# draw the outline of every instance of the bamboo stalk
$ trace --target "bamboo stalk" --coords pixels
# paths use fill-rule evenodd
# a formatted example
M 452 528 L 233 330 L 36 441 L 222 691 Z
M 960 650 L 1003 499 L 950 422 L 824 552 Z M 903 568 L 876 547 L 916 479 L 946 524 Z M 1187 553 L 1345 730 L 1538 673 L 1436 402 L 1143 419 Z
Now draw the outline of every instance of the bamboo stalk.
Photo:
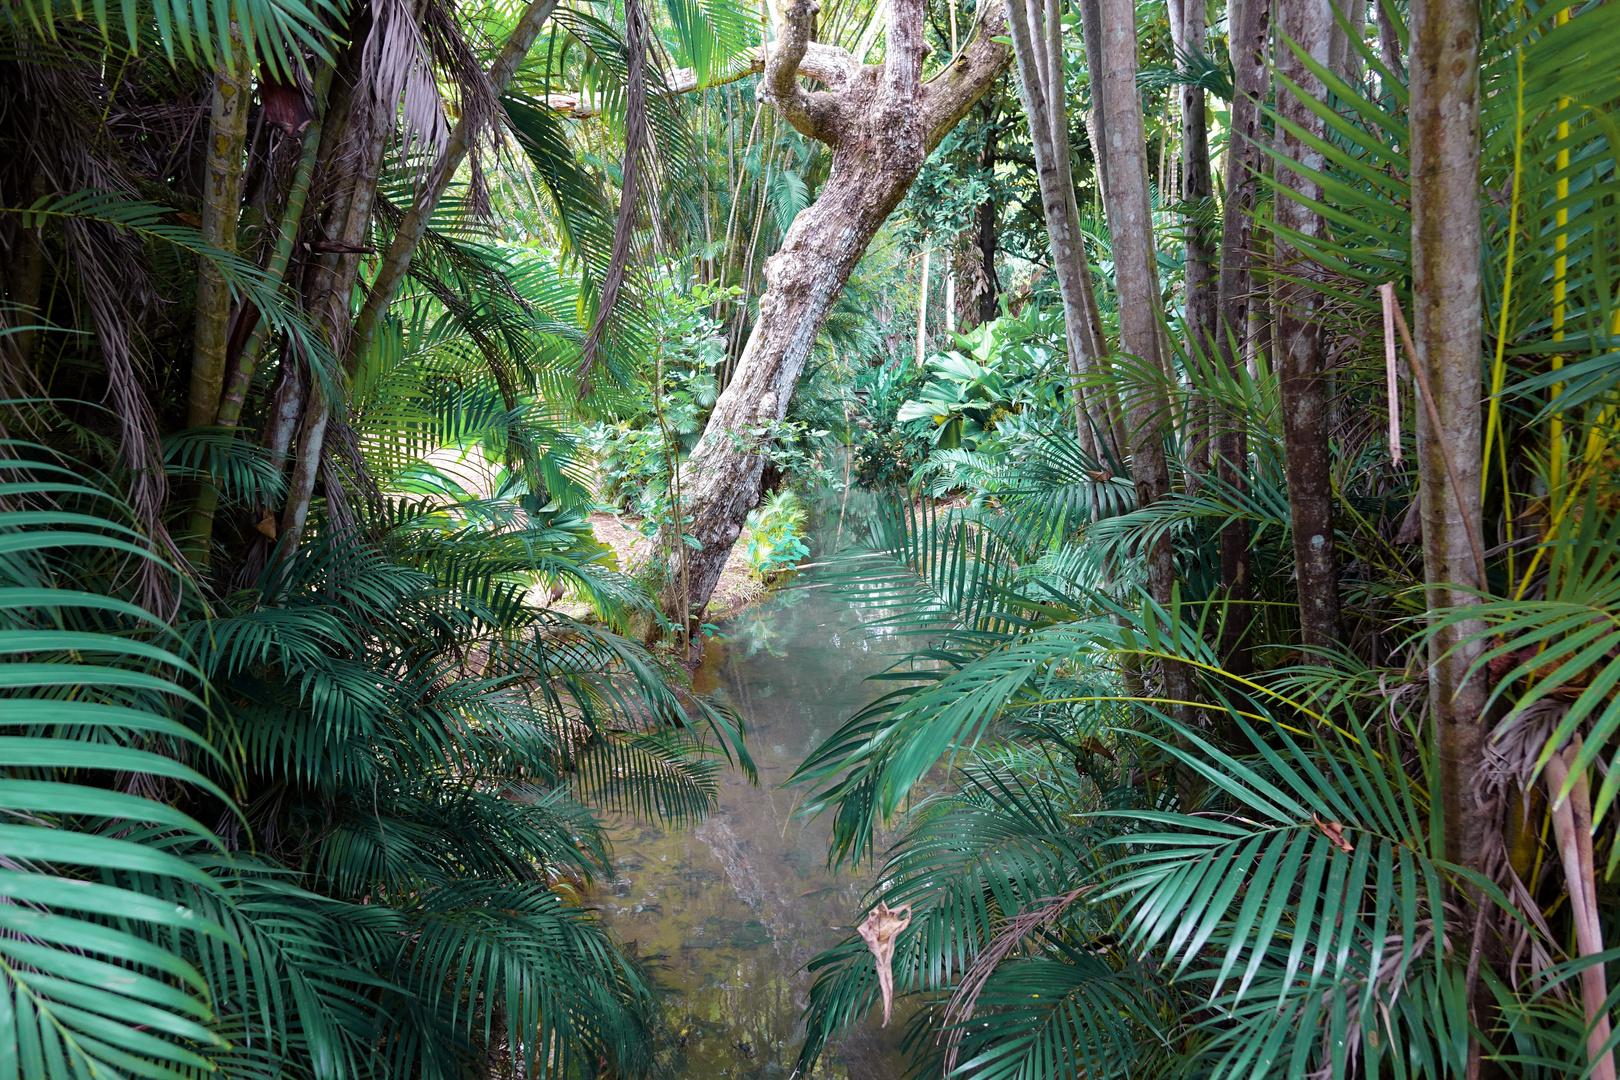
M 316 113 L 305 133 L 301 158 L 288 190 L 279 224 L 276 244 L 266 268 L 266 276 L 278 287 L 284 283 L 301 224 L 318 155 L 324 123 L 326 98 L 332 75 L 328 67 L 316 78 Z M 246 395 L 263 349 L 270 336 L 268 327 L 261 317 L 228 378 L 214 423 L 218 426 L 235 427 L 239 422 Z
M 251 103 L 251 80 L 239 34 L 232 26 L 233 54 L 216 69 L 211 101 L 211 119 L 205 159 L 200 233 L 203 241 L 213 248 L 234 254 L 241 204 L 244 173 L 243 152 Z M 218 410 L 225 374 L 232 299 L 229 286 L 210 257 L 199 257 L 192 368 L 187 417 L 188 427 L 201 427 L 213 424 Z

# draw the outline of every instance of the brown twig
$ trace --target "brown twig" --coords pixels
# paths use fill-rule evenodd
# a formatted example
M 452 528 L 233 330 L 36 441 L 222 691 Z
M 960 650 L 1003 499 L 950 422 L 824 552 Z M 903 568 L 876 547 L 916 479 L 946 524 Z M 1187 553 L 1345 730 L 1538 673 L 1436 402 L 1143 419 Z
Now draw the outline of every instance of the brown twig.
M 1453 491 L 1460 515 L 1464 522 L 1470 546 L 1476 566 L 1478 587 L 1483 590 L 1487 584 L 1484 549 L 1478 528 L 1464 502 L 1463 490 L 1448 443 L 1445 438 L 1441 420 L 1426 373 L 1418 361 L 1418 354 L 1400 306 L 1395 301 L 1393 283 L 1385 283 L 1379 287 L 1385 303 L 1394 314 L 1396 324 L 1408 353 L 1409 364 L 1419 388 Z
M 994 971 L 1005 957 L 1035 930 L 1054 921 L 1071 905 L 1089 891 L 1089 887 L 1081 887 L 1061 895 L 1034 902 L 1005 923 L 1004 927 L 977 957 L 948 1002 L 943 1018 L 944 1034 L 947 1044 L 945 1074 L 949 1075 L 954 1071 L 964 1030 L 963 1023 L 972 1016 L 977 999 Z

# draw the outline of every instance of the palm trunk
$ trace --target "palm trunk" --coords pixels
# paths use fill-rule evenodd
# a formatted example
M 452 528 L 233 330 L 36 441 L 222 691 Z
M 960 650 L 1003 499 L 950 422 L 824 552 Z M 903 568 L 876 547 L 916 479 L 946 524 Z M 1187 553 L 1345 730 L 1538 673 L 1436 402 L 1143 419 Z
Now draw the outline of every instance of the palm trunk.
M 1485 587 L 1476 570 L 1471 539 L 1481 523 L 1481 336 L 1478 87 L 1479 14 L 1471 0 L 1417 0 L 1412 6 L 1411 97 L 1413 296 L 1416 361 L 1426 375 L 1439 420 L 1438 427 L 1419 409 L 1418 448 L 1425 576 L 1430 610 L 1481 602 L 1472 589 Z M 1436 628 L 1430 639 L 1430 703 L 1438 728 L 1440 777 L 1447 859 L 1473 866 L 1484 852 L 1484 820 L 1473 809 L 1474 778 L 1486 743 L 1481 717 L 1487 688 L 1482 674 L 1468 672 L 1481 652 L 1482 623 L 1471 621 Z M 1445 460 L 1448 452 L 1457 472 L 1455 488 Z
M 1483 465 L 1481 444 L 1482 344 L 1479 88 L 1480 11 L 1472 0 L 1414 0 L 1411 6 L 1411 190 L 1414 365 L 1425 407 L 1418 410 L 1417 449 L 1425 579 L 1429 612 L 1477 604 L 1486 585 L 1480 540 Z M 1438 774 L 1435 781 L 1447 860 L 1483 872 L 1491 849 L 1489 816 L 1478 811 L 1477 786 L 1488 738 L 1483 713 L 1488 691 L 1484 672 L 1473 670 L 1485 646 L 1482 620 L 1434 621 L 1428 640 L 1429 705 L 1434 731 Z M 1493 1031 L 1496 1004 L 1483 979 L 1472 985 L 1473 1023 L 1482 1031 Z M 1491 1068 L 1488 1051 L 1476 1036 L 1469 1041 L 1469 1075 Z M 1458 898 L 1477 908 L 1489 902 L 1469 885 Z M 1470 956 L 1472 969 L 1482 958 Z
M 266 277 L 278 287 L 284 283 L 301 225 L 322 138 L 325 100 L 332 73 L 328 67 L 316 78 L 316 112 L 305 132 L 299 164 L 289 185 L 278 227 L 276 246 L 266 267 Z M 228 378 L 215 421 L 216 426 L 236 427 L 259 359 L 270 336 L 267 326 L 261 318 L 246 342 Z
M 1295 52 L 1301 50 L 1322 66 L 1329 63 L 1335 28 L 1332 0 L 1293 0 L 1280 6 L 1279 40 L 1275 62 L 1279 78 L 1278 105 L 1280 116 L 1305 134 L 1278 125 L 1284 159 L 1277 167 L 1279 196 L 1274 205 L 1276 226 L 1275 352 L 1278 377 L 1302 639 L 1306 651 L 1330 648 L 1340 641 L 1340 612 L 1329 449 L 1328 408 L 1321 316 L 1320 268 L 1290 242 L 1292 237 L 1318 242 L 1325 233 L 1325 221 L 1307 202 L 1322 200 L 1320 185 L 1311 177 L 1288 166 L 1293 161 L 1303 169 L 1321 170 L 1324 158 L 1306 139 L 1325 140 L 1325 122 L 1307 107 L 1306 101 L 1323 98 L 1326 89 Z
M 974 322 L 989 322 L 996 317 L 996 291 L 1000 290 L 1000 283 L 996 277 L 996 226 L 998 215 L 995 196 L 990 195 L 974 209 L 973 249 L 969 254 L 970 259 L 977 259 L 978 265 L 974 271 L 974 288 L 964 301 L 974 314 Z M 987 102 L 979 102 L 985 122 L 985 142 L 978 152 L 978 173 L 988 179 L 996 173 L 996 143 L 1001 136 L 996 110 Z
M 203 241 L 213 247 L 234 254 L 244 175 L 243 153 L 251 101 L 251 77 L 240 40 L 235 40 L 234 68 L 223 64 L 216 72 L 211 101 L 211 120 L 205 160 L 200 232 Z M 211 260 L 199 258 L 193 357 L 187 417 L 188 427 L 211 426 L 217 415 L 225 377 L 227 341 L 231 310 L 230 288 Z
M 1209 150 L 1205 95 L 1202 86 L 1180 86 L 1181 126 L 1181 200 L 1189 211 L 1183 215 L 1186 255 L 1184 282 L 1186 322 L 1190 352 L 1206 358 L 1216 355 L 1214 339 L 1219 303 L 1215 239 L 1207 222 L 1214 198 Z M 1202 53 L 1205 46 L 1205 8 L 1203 0 L 1171 0 L 1171 25 L 1176 50 L 1182 54 Z M 1208 428 L 1208 410 L 1200 407 L 1196 419 L 1201 430 L 1187 457 L 1202 472 L 1208 469 L 1212 451 Z
M 1359 77 L 1361 70 L 1361 57 L 1352 44 L 1352 40 L 1359 42 L 1365 30 L 1367 7 L 1367 0 L 1334 0 L 1349 27 L 1348 34 L 1335 18 L 1333 22 L 1329 55 L 1329 68 L 1342 79 L 1353 84 Z
M 333 248 L 312 269 L 305 287 L 305 304 L 318 331 L 327 338 L 335 355 L 343 356 L 352 325 L 351 303 L 386 149 L 394 129 L 393 112 L 371 101 L 363 88 L 350 81 L 344 100 L 346 121 L 330 140 L 323 131 L 322 148 L 332 145 L 336 160 L 332 199 L 324 230 Z M 331 420 L 332 403 L 321 379 L 311 379 L 298 427 L 292 475 L 279 529 L 287 552 L 297 547 L 307 518 L 323 454 L 325 433 Z M 276 401 L 271 422 L 287 415 L 286 403 Z M 279 441 L 271 446 L 272 452 L 285 455 L 292 447 Z M 355 55 L 364 46 L 365 34 L 357 34 Z M 277 436 L 283 435 L 286 428 L 277 426 Z M 358 66 L 349 73 L 357 80 Z
M 1557 847 L 1562 865 L 1576 938 L 1577 954 L 1584 959 L 1603 954 L 1602 914 L 1595 888 L 1596 868 L 1592 837 L 1593 823 L 1589 781 L 1584 771 L 1575 775 L 1572 785 L 1570 768 L 1581 746 L 1578 735 L 1571 745 L 1549 759 L 1544 774 Z M 1603 1049 L 1611 1030 L 1607 1008 L 1608 987 L 1603 963 L 1597 962 L 1583 969 L 1580 975 L 1582 1002 L 1589 1033 L 1587 1043 L 1591 1080 L 1615 1080 L 1616 1072 L 1612 1051 Z M 1570 790 L 1566 797 L 1559 799 L 1567 784 Z
M 234 254 L 245 171 L 243 157 L 251 99 L 251 77 L 239 37 L 233 27 L 232 40 L 236 50 L 230 64 L 222 62 L 215 74 L 208 141 L 205 155 L 200 234 L 204 242 L 219 250 Z M 194 319 L 193 358 L 187 410 L 187 427 L 201 427 L 213 424 L 221 398 L 227 365 L 232 304 L 231 289 L 211 259 L 199 258 Z M 211 543 L 213 519 L 219 493 L 208 480 L 198 483 L 184 541 L 185 552 L 196 563 L 207 563 Z
M 1219 322 L 1215 341 L 1228 372 L 1237 377 L 1245 363 L 1251 304 L 1255 293 L 1253 274 L 1253 216 L 1258 197 L 1261 154 L 1261 106 L 1268 94 L 1269 3 L 1264 0 L 1232 0 L 1228 12 L 1229 38 L 1234 71 L 1234 97 L 1224 165 L 1224 196 L 1218 291 Z M 1223 526 L 1220 536 L 1222 585 L 1228 604 L 1222 631 L 1221 652 L 1224 666 L 1235 674 L 1247 675 L 1252 669 L 1247 640 L 1252 622 L 1252 588 L 1248 522 L 1240 517 Z M 1226 488 L 1240 494 L 1247 490 L 1247 417 L 1221 416 L 1216 443 L 1215 473 Z
M 1379 4 L 1377 18 L 1380 58 L 1384 66 L 1396 80 L 1404 82 L 1406 74 L 1403 63 L 1400 42 L 1396 27 L 1394 10 L 1394 0 L 1378 0 Z M 1391 92 L 1386 80 L 1382 90 L 1386 93 Z
M 1100 7 L 1102 39 L 1102 124 L 1106 134 L 1108 218 L 1113 247 L 1122 352 L 1136 356 L 1147 367 L 1163 367 L 1160 302 L 1152 233 L 1145 138 L 1137 79 L 1137 42 L 1134 0 L 1102 0 Z M 1168 401 L 1144 387 L 1136 388 L 1127 419 L 1133 477 L 1139 507 L 1146 507 L 1170 494 L 1171 486 L 1164 445 L 1171 414 Z M 1147 553 L 1149 591 L 1157 603 L 1169 611 L 1173 599 L 1175 576 L 1171 538 L 1165 531 Z M 1190 673 L 1182 663 L 1164 662 L 1164 696 L 1171 701 L 1170 711 L 1185 719 L 1192 692 Z
M 299 163 L 288 189 L 278 229 L 277 242 L 266 269 L 266 276 L 279 287 L 284 282 L 303 214 L 320 144 L 324 98 L 331 74 L 328 68 L 318 77 L 316 89 L 317 103 L 316 114 L 305 134 Z M 270 335 L 268 325 L 260 318 L 229 372 L 214 421 L 215 426 L 233 428 L 237 426 L 259 358 Z M 219 497 L 213 485 L 205 485 L 199 493 L 188 528 L 195 546 L 204 550 L 211 541 Z
M 931 246 L 925 246 L 922 253 L 919 275 L 918 314 L 915 341 L 915 365 L 920 372 L 923 368 L 927 354 L 927 317 L 930 299 L 930 278 Z
M 992 195 L 979 204 L 976 213 L 976 247 L 980 264 L 974 294 L 970 299 L 976 306 L 976 316 L 979 323 L 989 322 L 997 317 L 997 297 L 999 286 L 995 262 L 997 243 L 998 207 L 995 199 Z M 995 115 L 987 110 L 986 123 L 987 131 L 985 144 L 979 156 L 980 173 L 988 178 L 994 175 L 999 131 L 995 122 Z
M 317 152 L 317 172 L 311 186 L 323 211 L 319 224 L 320 235 L 328 239 L 345 229 L 354 193 L 358 159 L 353 149 L 366 115 L 365 92 L 358 85 L 369 16 L 364 8 L 359 19 L 349 27 L 350 45 L 334 73 Z M 263 442 L 277 462 L 284 462 L 291 449 L 303 410 L 305 388 L 298 356 L 285 355 L 269 409 Z M 305 264 L 299 285 L 306 311 L 326 310 L 326 299 L 340 256 L 327 249 Z
M 1045 222 L 1063 309 L 1071 373 L 1074 377 L 1075 419 L 1080 446 L 1093 458 L 1102 457 L 1094 432 L 1111 430 L 1113 417 L 1106 409 L 1101 416 L 1087 416 L 1082 385 L 1095 379 L 1098 361 L 1106 352 L 1105 338 L 1095 312 L 1091 278 L 1069 164 L 1069 152 L 1064 105 L 1061 41 L 1053 43 L 1048 30 L 1061 24 L 1047 18 L 1040 0 L 1008 0 L 1008 19 L 1024 104 L 1029 123 Z M 1105 401 L 1108 395 L 1093 392 L 1092 396 Z
M 352 371 L 374 338 L 378 322 L 394 298 L 435 210 L 478 135 L 472 114 L 464 112 L 449 136 L 447 144 L 422 185 L 384 255 L 366 301 L 356 321 L 346 365 Z M 530 0 L 488 73 L 489 86 L 497 98 L 505 91 L 545 23 L 557 6 L 557 0 Z
M 779 251 L 764 264 L 767 288 L 759 303 L 759 315 L 733 374 L 715 407 L 687 467 L 687 531 L 699 546 L 687 556 L 690 592 L 684 597 L 673 572 L 660 600 L 666 613 L 679 622 L 707 604 L 748 511 L 759 502 L 764 461 L 762 448 L 782 418 L 819 329 L 869 243 L 913 182 L 927 154 L 995 82 L 1010 61 L 1010 51 L 994 39 L 1003 32 L 1001 4 L 984 2 L 972 41 L 942 75 L 924 86 L 920 73 L 926 47 L 921 0 L 896 0 L 888 8 L 887 56 L 881 66 L 862 66 L 846 52 L 822 80 L 830 89 L 811 93 L 799 85 L 797 72 L 807 50 L 815 4 L 798 0 L 783 13 L 782 34 L 767 63 L 759 94 L 802 133 L 832 147 L 831 172 L 816 201 L 796 217 Z M 683 540 L 666 528 L 660 550 L 672 553 Z
M 1085 117 L 1088 135 L 1091 142 L 1100 197 L 1105 206 L 1109 204 L 1108 173 L 1108 150 L 1102 115 L 1101 73 L 1104 68 L 1102 53 L 1102 28 L 1099 0 L 1077 0 L 1082 23 L 1082 32 L 1090 89 L 1090 107 Z

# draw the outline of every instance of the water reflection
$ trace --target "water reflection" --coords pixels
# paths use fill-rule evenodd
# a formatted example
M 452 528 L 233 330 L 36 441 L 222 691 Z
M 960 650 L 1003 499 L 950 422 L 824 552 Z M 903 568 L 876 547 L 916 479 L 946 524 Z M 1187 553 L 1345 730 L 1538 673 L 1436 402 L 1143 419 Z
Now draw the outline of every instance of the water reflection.
M 757 788 L 730 774 L 722 782 L 720 809 L 695 830 L 682 832 L 622 821 L 614 831 L 617 879 L 599 891 L 596 901 L 615 930 L 644 956 L 660 956 L 662 981 L 673 991 L 667 1005 L 671 1044 L 661 1056 L 677 1077 L 787 1078 L 802 1039 L 800 1020 L 811 982 L 804 963 L 842 936 L 857 914 L 871 878 L 869 872 L 832 874 L 825 869 L 827 825 L 792 818 L 799 792 L 777 790 L 813 747 L 881 691 L 864 677 L 884 668 L 904 644 L 860 630 L 862 612 L 826 589 L 788 590 L 721 628 L 727 640 L 710 644 L 694 686 L 726 701 L 744 715 L 761 778 Z M 815 1076 L 897 1080 L 904 1073 L 898 1053 L 899 1017 L 887 1031 L 875 1020 L 826 1055 Z

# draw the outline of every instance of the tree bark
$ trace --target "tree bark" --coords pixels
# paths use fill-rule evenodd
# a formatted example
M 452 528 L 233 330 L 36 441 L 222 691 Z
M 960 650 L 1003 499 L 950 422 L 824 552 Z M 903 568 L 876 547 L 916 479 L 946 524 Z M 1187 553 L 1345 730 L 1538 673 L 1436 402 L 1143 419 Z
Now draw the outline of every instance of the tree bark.
M 1290 241 L 1295 237 L 1312 242 L 1322 239 L 1326 222 L 1308 203 L 1323 198 L 1320 185 L 1302 170 L 1321 170 L 1324 158 L 1306 139 L 1326 140 L 1326 124 L 1305 102 L 1325 96 L 1325 87 L 1295 52 L 1301 50 L 1322 66 L 1329 63 L 1335 28 L 1332 0 L 1293 0 L 1281 6 L 1275 65 L 1279 76 L 1278 107 L 1281 118 L 1305 134 L 1301 135 L 1279 123 L 1282 156 L 1276 164 L 1279 195 L 1274 204 L 1275 230 L 1274 348 L 1278 373 L 1302 644 L 1307 651 L 1330 648 L 1340 641 L 1340 614 L 1329 445 L 1327 379 L 1325 374 L 1319 267 Z
M 231 35 L 234 52 L 230 61 L 222 58 L 214 79 L 209 133 L 205 151 L 200 230 L 202 240 L 216 249 L 235 254 L 245 170 L 243 156 L 252 95 L 251 74 L 241 42 L 233 24 Z M 198 258 L 192 367 L 187 410 L 187 427 L 211 426 L 216 418 L 225 380 L 232 309 L 231 289 L 211 259 Z M 182 549 L 197 563 L 208 562 L 218 492 L 206 478 L 196 484 Z
M 1575 775 L 1570 785 L 1571 769 L 1581 744 L 1578 735 L 1569 745 L 1549 759 L 1544 774 L 1556 845 L 1562 863 L 1579 957 L 1588 958 L 1603 954 L 1602 914 L 1595 888 L 1596 867 L 1593 847 L 1590 784 L 1585 770 Z M 1600 961 L 1582 969 L 1579 979 L 1584 1013 L 1588 1028 L 1587 1047 L 1592 1080 L 1616 1080 L 1613 1052 L 1603 1049 L 1611 1031 L 1606 1007 L 1608 992 L 1605 968 Z M 1561 798 L 1567 783 L 1569 794 Z
M 1230 375 L 1237 377 L 1245 366 L 1251 304 L 1255 294 L 1253 275 L 1253 216 L 1258 197 L 1261 154 L 1261 106 L 1269 92 L 1269 4 L 1264 0 L 1232 0 L 1228 10 L 1229 41 L 1234 73 L 1234 94 L 1228 143 L 1224 157 L 1224 197 L 1218 290 L 1219 325 L 1215 332 L 1219 354 Z M 1247 639 L 1253 621 L 1249 523 L 1240 517 L 1224 525 L 1220 535 L 1222 586 L 1228 605 L 1222 630 L 1221 653 L 1225 669 L 1241 676 L 1252 672 Z M 1240 496 L 1247 491 L 1247 416 L 1221 416 L 1216 440 L 1215 473 L 1224 487 Z
M 347 31 L 350 43 L 334 71 L 317 152 L 317 171 L 310 194 L 316 204 L 318 240 L 325 241 L 345 231 L 355 190 L 354 177 L 360 166 L 354 149 L 366 115 L 365 93 L 359 83 L 366 39 L 370 25 L 369 8 L 360 9 Z M 305 361 L 290 349 L 284 350 L 261 441 L 279 467 L 285 467 L 306 406 Z M 299 286 L 306 309 L 320 327 L 319 313 L 327 311 L 327 299 L 341 255 L 325 249 L 303 265 Z M 258 510 L 267 534 L 276 532 L 271 507 Z
M 1001 292 L 1001 280 L 996 277 L 996 224 L 1000 215 L 996 214 L 996 199 L 993 194 L 978 205 L 978 269 L 980 273 L 974 297 L 978 307 L 978 322 L 989 322 L 996 317 L 996 294 Z M 988 178 L 996 175 L 996 139 L 1001 137 L 995 121 L 991 119 L 983 151 L 978 154 L 978 168 Z
M 1186 327 L 1190 339 L 1189 350 L 1208 359 L 1217 355 L 1214 339 L 1219 304 L 1215 238 L 1209 224 L 1213 202 L 1213 185 L 1209 152 L 1205 94 L 1202 87 L 1186 85 L 1180 87 L 1181 125 L 1181 201 L 1187 209 L 1182 218 L 1186 253 L 1184 282 Z M 1177 54 L 1203 53 L 1205 46 L 1205 8 L 1203 0 L 1171 0 L 1171 27 Z M 1201 471 L 1207 471 L 1212 452 L 1207 409 L 1198 410 L 1200 432 L 1195 445 L 1189 447 L 1188 458 Z
M 766 446 L 781 419 L 822 323 L 870 241 L 909 188 L 925 157 L 1006 69 L 1011 51 L 994 39 L 1005 31 L 1000 0 L 983 0 L 972 40 L 939 77 L 924 85 L 920 73 L 926 48 L 922 0 L 897 0 L 889 5 L 886 56 L 882 66 L 864 66 L 847 53 L 821 46 L 827 69 L 819 76 L 829 89 L 809 93 L 797 81 L 817 7 L 811 0 L 797 0 L 783 13 L 782 34 L 767 61 L 759 92 L 797 131 L 832 147 L 831 172 L 816 202 L 797 215 L 779 251 L 765 262 L 766 290 L 759 303 L 759 315 L 729 383 L 720 397 L 687 466 L 687 531 L 699 545 L 688 554 L 689 600 L 684 599 L 672 572 L 661 599 L 664 611 L 677 621 L 705 608 L 747 514 L 759 501 Z M 685 541 L 665 528 L 660 550 L 672 552 Z
M 222 61 L 215 75 L 205 164 L 200 232 L 203 240 L 215 248 L 234 254 L 244 175 L 243 152 L 251 103 L 251 77 L 239 39 L 230 65 Z M 187 415 L 188 428 L 212 425 L 219 406 L 225 376 L 227 340 L 231 309 L 230 288 L 211 260 L 199 257 L 192 368 Z
M 1414 0 L 1411 5 L 1410 122 L 1414 366 L 1424 400 L 1416 428 L 1424 572 L 1431 623 L 1427 674 L 1437 762 L 1436 795 L 1440 803 L 1445 859 L 1483 873 L 1493 846 L 1492 815 L 1479 813 L 1478 778 L 1489 739 L 1484 714 L 1488 688 L 1484 670 L 1474 670 L 1485 647 L 1485 623 L 1476 619 L 1440 622 L 1433 617 L 1443 609 L 1480 605 L 1486 583 L 1482 542 L 1482 334 L 1479 87 L 1480 9 L 1472 0 Z M 1494 1032 L 1498 1005 L 1483 979 L 1473 984 L 1471 1026 L 1482 1032 Z M 1477 1035 L 1468 1043 L 1468 1075 L 1506 1075 Z M 1483 915 L 1488 900 L 1472 885 L 1461 885 L 1458 898 Z M 1581 882 L 1568 883 L 1572 901 L 1580 901 Z
M 316 80 L 316 108 L 308 128 L 305 132 L 300 160 L 288 187 L 278 227 L 276 245 L 266 266 L 266 277 L 279 287 L 285 281 L 302 223 L 324 129 L 326 99 L 332 71 L 328 67 Z M 236 427 L 260 357 L 270 335 L 262 318 L 252 332 L 227 380 L 215 421 L 216 426 Z
M 1402 59 L 1402 51 L 1395 21 L 1398 16 L 1394 12 L 1394 0 L 1379 0 L 1377 17 L 1380 57 L 1384 66 L 1396 81 L 1405 82 L 1406 74 Z M 1384 93 L 1390 93 L 1391 89 L 1386 78 L 1382 88 Z
M 364 87 L 351 83 L 347 97 L 347 121 L 335 141 L 335 189 L 324 230 L 333 251 L 323 256 L 313 269 L 305 290 L 305 304 L 318 331 L 325 335 L 335 356 L 342 357 L 352 325 L 351 303 L 386 148 L 394 130 L 394 112 L 372 100 Z M 282 512 L 279 533 L 284 539 L 284 550 L 291 551 L 299 542 L 307 518 L 317 478 L 333 404 L 321 379 L 311 379 L 298 427 L 297 445 L 286 505 Z M 356 35 L 356 56 L 364 46 L 365 35 Z M 283 445 L 271 448 L 284 454 L 290 447 Z M 323 147 L 329 142 L 323 132 Z
M 1052 30 L 1061 30 L 1061 22 L 1048 18 L 1041 0 L 1007 0 L 1007 11 L 1023 102 L 1028 120 L 1049 245 L 1063 309 L 1070 368 L 1074 381 L 1075 419 L 1080 447 L 1093 458 L 1102 457 L 1095 433 L 1111 431 L 1116 417 L 1105 408 L 1101 416 L 1090 416 L 1085 407 L 1083 385 L 1095 378 L 1099 359 L 1108 352 L 1097 311 L 1069 162 L 1068 130 L 1064 104 L 1061 40 L 1053 37 Z M 1110 395 L 1093 392 L 1092 397 L 1105 402 Z M 1123 448 L 1114 446 L 1116 457 Z
M 1085 116 L 1088 136 L 1091 141 L 1099 194 L 1105 206 L 1109 204 L 1107 149 L 1107 141 L 1103 130 L 1101 76 L 1104 66 L 1101 49 L 1102 29 L 1099 0 L 1076 0 L 1080 13 L 1090 90 L 1090 107 Z
M 489 118 L 465 110 L 451 133 L 446 146 L 422 184 L 383 257 L 357 321 L 345 365 L 352 370 L 371 343 L 379 320 L 392 302 L 410 266 L 415 251 L 426 232 L 435 209 Z M 490 90 L 497 99 L 504 92 L 557 4 L 557 0 L 532 0 L 524 10 L 487 75 Z
M 276 246 L 266 267 L 266 277 L 278 286 L 284 282 L 301 224 L 320 145 L 326 93 L 332 72 L 327 68 L 316 80 L 316 111 L 305 134 L 299 163 L 289 184 L 278 229 Z M 234 429 L 237 425 L 261 354 L 270 335 L 268 325 L 259 317 L 250 335 L 229 370 L 213 422 L 217 426 Z M 199 493 L 188 529 L 194 546 L 204 551 L 211 541 L 219 496 L 213 485 L 205 485 Z M 231 360 L 227 347 L 227 364 Z
M 918 313 L 915 340 L 915 364 L 917 369 L 921 371 L 926 360 L 927 352 L 927 317 L 930 299 L 930 279 L 931 245 L 925 239 L 919 273 Z
M 994 196 L 990 194 L 976 209 L 976 246 L 980 265 L 975 284 L 975 292 L 969 299 L 976 307 L 976 316 L 979 323 L 989 322 L 998 316 L 997 299 L 999 284 L 995 262 L 997 247 L 998 206 Z M 980 153 L 979 164 L 982 175 L 989 181 L 993 179 L 995 169 L 999 134 L 996 116 L 987 109 L 985 144 Z
M 1482 602 L 1472 589 L 1481 587 L 1471 540 L 1481 525 L 1481 227 L 1479 205 L 1480 157 L 1478 64 L 1480 37 L 1479 8 L 1470 0 L 1414 0 L 1411 9 L 1411 106 L 1413 297 L 1416 362 L 1426 375 L 1439 419 L 1438 427 L 1418 410 L 1418 456 L 1424 565 L 1430 611 Z M 1447 860 L 1477 867 L 1485 851 L 1486 816 L 1475 812 L 1475 778 L 1486 745 L 1482 714 L 1487 688 L 1483 672 L 1468 674 L 1482 650 L 1483 622 L 1472 620 L 1434 629 L 1429 640 L 1430 705 L 1437 728 L 1439 776 Z M 1457 472 L 1455 487 L 1446 462 L 1448 452 Z
M 1137 40 L 1134 0 L 1101 0 L 1102 124 L 1106 138 L 1108 219 L 1113 248 L 1121 350 L 1138 358 L 1145 367 L 1163 369 L 1160 302 L 1152 229 L 1146 148 L 1140 97 L 1137 88 Z M 1133 478 L 1139 507 L 1146 507 L 1170 494 L 1171 484 L 1164 444 L 1171 417 L 1168 400 L 1144 386 L 1134 389 L 1127 420 Z M 1149 594 L 1168 611 L 1172 603 L 1175 583 L 1172 541 L 1166 530 L 1147 552 Z M 1163 662 L 1164 693 L 1171 713 L 1187 721 L 1192 693 L 1190 671 L 1180 662 Z
M 1335 18 L 1332 26 L 1328 65 L 1331 71 L 1352 85 L 1360 76 L 1362 58 L 1351 42 L 1360 42 L 1365 31 L 1367 0 L 1334 0 L 1348 25 L 1348 33 Z

